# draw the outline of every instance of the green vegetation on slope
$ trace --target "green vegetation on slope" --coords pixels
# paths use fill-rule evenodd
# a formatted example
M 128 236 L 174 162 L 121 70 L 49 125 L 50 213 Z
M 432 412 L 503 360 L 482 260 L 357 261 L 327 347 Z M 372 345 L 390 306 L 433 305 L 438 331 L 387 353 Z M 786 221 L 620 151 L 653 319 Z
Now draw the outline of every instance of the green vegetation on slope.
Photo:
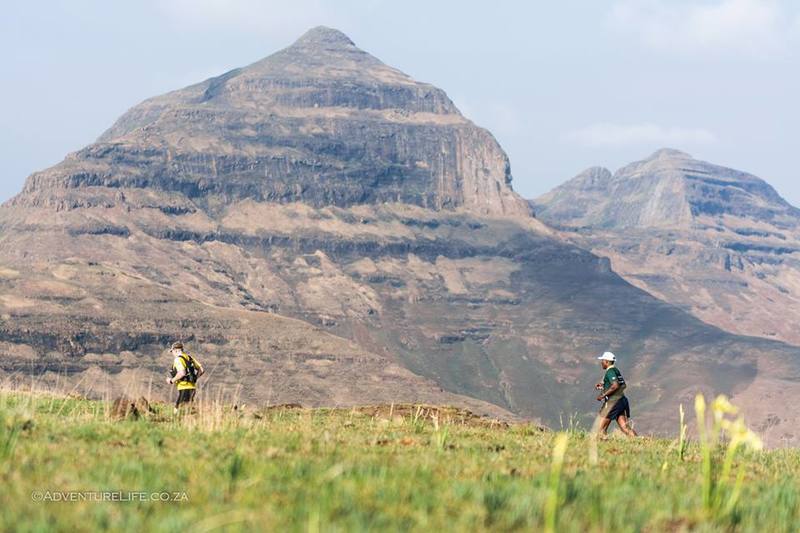
M 702 453 L 696 444 L 690 443 L 681 462 L 676 443 L 665 440 L 612 438 L 598 443 L 598 463 L 590 461 L 591 440 L 582 432 L 568 432 L 563 464 L 553 464 L 557 434 L 526 425 L 505 426 L 469 418 L 454 410 L 418 407 L 348 410 L 278 408 L 234 411 L 217 405 L 201 405 L 198 413 L 174 419 L 169 406 L 155 405 L 155 413 L 136 420 L 112 420 L 107 403 L 81 399 L 8 392 L 0 396 L 0 530 L 33 531 L 69 530 L 164 531 L 253 530 L 491 530 L 540 529 L 553 520 L 558 531 L 620 531 L 697 529 L 703 531 L 791 531 L 800 520 L 800 451 L 742 452 L 735 459 L 744 466 L 742 492 L 731 512 L 717 513 L 703 510 Z M 128 492 L 167 493 L 178 501 L 86 501 L 50 501 L 74 497 L 63 491 L 119 491 L 114 498 L 129 498 Z

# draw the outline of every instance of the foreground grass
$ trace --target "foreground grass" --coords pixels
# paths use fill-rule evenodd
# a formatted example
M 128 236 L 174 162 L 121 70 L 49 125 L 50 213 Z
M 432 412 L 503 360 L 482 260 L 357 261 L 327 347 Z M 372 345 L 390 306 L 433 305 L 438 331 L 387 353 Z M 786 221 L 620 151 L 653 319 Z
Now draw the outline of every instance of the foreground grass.
M 795 531 L 800 521 L 800 451 L 788 450 L 742 454 L 737 461 L 745 463 L 743 491 L 734 510 L 721 516 L 702 511 L 700 452 L 691 444 L 683 461 L 679 461 L 672 441 L 647 439 L 627 440 L 614 438 L 598 443 L 598 463 L 589 462 L 590 439 L 581 433 L 569 433 L 558 491 L 553 493 L 553 445 L 558 435 L 529 426 L 495 427 L 472 423 L 423 409 L 374 414 L 345 410 L 272 409 L 259 412 L 228 411 L 218 405 L 202 407 L 201 412 L 175 420 L 164 406 L 145 419 L 113 421 L 104 402 L 17 393 L 0 393 L 0 530 L 31 531 L 91 531 L 266 530 L 351 531 L 368 530 L 527 530 L 544 528 L 546 500 L 556 498 L 555 528 L 560 531 L 698 530 L 703 531 Z M 63 491 L 168 492 L 179 501 L 36 501 Z

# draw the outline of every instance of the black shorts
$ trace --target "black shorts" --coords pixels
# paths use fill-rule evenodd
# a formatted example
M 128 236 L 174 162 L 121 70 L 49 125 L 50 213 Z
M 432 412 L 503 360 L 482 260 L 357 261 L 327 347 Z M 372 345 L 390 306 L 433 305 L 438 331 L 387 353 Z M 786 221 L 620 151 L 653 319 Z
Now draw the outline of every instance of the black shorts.
M 175 405 L 176 409 L 181 403 L 191 403 L 193 400 L 197 389 L 184 389 L 178 391 L 178 396 Z
M 627 397 L 623 396 L 620 400 L 617 401 L 605 416 L 605 418 L 612 420 L 616 420 L 620 416 L 624 416 L 627 418 L 631 418 L 630 412 L 630 408 L 629 403 Z

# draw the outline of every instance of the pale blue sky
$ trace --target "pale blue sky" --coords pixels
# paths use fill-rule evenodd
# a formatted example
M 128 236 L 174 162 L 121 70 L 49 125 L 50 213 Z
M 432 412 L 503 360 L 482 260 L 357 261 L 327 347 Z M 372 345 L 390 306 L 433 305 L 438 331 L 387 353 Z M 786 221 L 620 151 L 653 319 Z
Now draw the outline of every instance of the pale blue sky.
M 700 158 L 751 172 L 769 181 L 791 202 L 800 206 L 800 186 L 795 159 L 800 151 L 800 3 L 784 0 L 672 0 L 473 1 L 295 0 L 288 2 L 249 0 L 141 0 L 125 2 L 102 0 L 4 1 L 0 9 L 0 116 L 4 117 L 0 134 L 0 201 L 18 192 L 28 174 L 58 162 L 66 154 L 91 142 L 122 113 L 143 99 L 251 63 L 287 45 L 308 28 L 322 23 L 343 30 L 362 48 L 416 78 L 443 87 L 463 112 L 477 123 L 490 129 L 510 155 L 515 188 L 528 198 L 541 194 L 593 164 L 615 168 L 666 146 L 682 149 Z

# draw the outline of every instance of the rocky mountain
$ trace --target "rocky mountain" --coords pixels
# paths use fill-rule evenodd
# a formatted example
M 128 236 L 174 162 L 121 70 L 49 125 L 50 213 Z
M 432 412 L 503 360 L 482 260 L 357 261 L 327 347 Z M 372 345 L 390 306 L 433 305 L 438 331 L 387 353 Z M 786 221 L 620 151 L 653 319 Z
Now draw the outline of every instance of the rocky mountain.
M 357 48 L 343 33 L 327 28 L 314 28 L 289 47 L 251 65 L 147 101 L 131 109 L 101 136 L 98 143 L 72 155 L 59 165 L 31 177 L 16 204 L 53 201 L 51 189 L 81 190 L 85 187 L 146 189 L 178 194 L 211 210 L 245 199 L 284 203 L 301 201 L 316 207 L 332 206 L 345 207 L 366 203 L 398 202 L 436 209 L 462 207 L 474 213 L 496 215 L 529 213 L 527 203 L 512 191 L 509 160 L 490 133 L 465 119 L 442 90 L 414 80 Z
M 362 51 L 338 31 L 316 27 L 286 49 L 252 65 L 142 103 L 124 115 L 97 142 L 29 178 L 22 193 L 0 208 L 0 367 L 6 380 L 29 383 L 29 376 L 103 394 L 138 386 L 169 394 L 161 378 L 169 360 L 164 350 L 171 339 L 182 337 L 211 370 L 205 394 L 234 394 L 248 401 L 332 405 L 400 401 L 450 402 L 493 414 L 537 418 L 553 425 L 575 413 L 587 421 L 596 409 L 593 386 L 600 373 L 593 356 L 607 348 L 619 352 L 642 431 L 672 430 L 679 402 L 690 402 L 697 390 L 728 393 L 744 403 L 772 443 L 793 442 L 800 415 L 787 407 L 800 397 L 800 350 L 769 340 L 738 337 L 715 328 L 627 283 L 610 269 L 610 262 L 578 247 L 530 216 L 528 204 L 512 190 L 509 160 L 490 134 L 463 117 L 442 90 L 417 82 Z M 759 401 L 769 392 L 775 401 Z
M 570 232 L 575 241 L 612 260 L 613 268 L 629 281 L 662 299 L 687 309 L 705 321 L 735 333 L 777 339 L 800 346 L 800 334 L 796 325 L 800 319 L 800 210 L 789 204 L 765 181 L 746 173 L 697 160 L 677 150 L 661 150 L 646 159 L 624 167 L 613 174 L 605 168 L 591 168 L 534 202 L 539 218 Z

